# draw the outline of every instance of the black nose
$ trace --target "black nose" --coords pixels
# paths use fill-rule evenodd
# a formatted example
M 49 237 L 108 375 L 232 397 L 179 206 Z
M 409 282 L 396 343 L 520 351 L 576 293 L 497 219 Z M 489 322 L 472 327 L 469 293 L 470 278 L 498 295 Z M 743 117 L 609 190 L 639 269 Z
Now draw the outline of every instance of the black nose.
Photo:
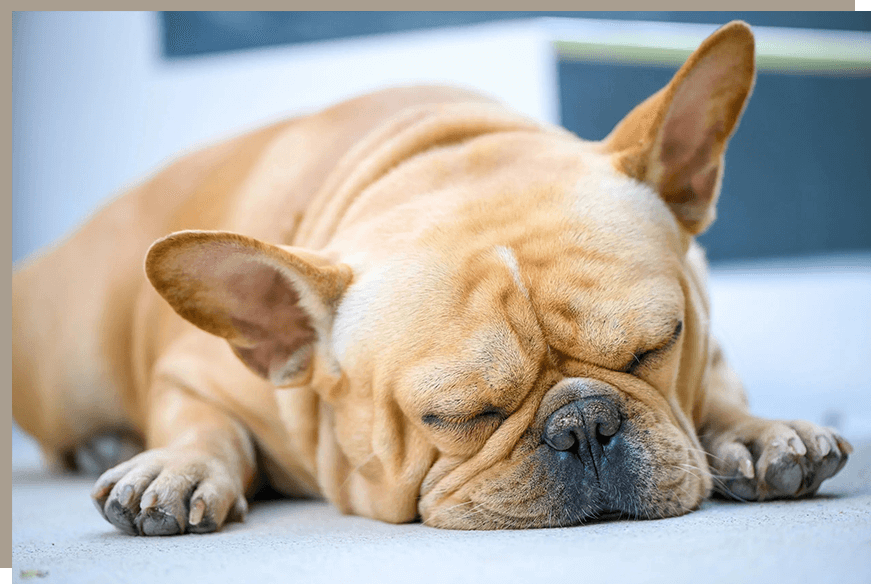
M 596 396 L 577 400 L 562 406 L 547 419 L 544 430 L 543 439 L 549 446 L 558 451 L 574 451 L 582 458 L 592 456 L 595 461 L 620 429 L 622 420 L 619 410 L 611 400 L 601 396 Z

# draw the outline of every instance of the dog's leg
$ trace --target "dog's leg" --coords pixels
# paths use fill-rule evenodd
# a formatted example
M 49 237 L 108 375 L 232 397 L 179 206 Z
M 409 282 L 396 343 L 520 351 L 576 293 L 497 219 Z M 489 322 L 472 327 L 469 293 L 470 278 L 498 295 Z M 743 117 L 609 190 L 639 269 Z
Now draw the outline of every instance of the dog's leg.
M 143 535 L 170 535 L 188 532 L 199 533 L 215 531 L 226 521 L 242 520 L 247 509 L 245 493 L 252 481 L 255 470 L 255 455 L 252 441 L 244 427 L 217 407 L 203 400 L 174 381 L 166 377 L 157 379 L 149 395 L 152 405 L 147 433 L 149 449 L 103 474 L 96 483 L 92 495 L 98 509 L 109 522 L 124 532 Z
M 719 347 L 715 345 L 712 359 L 705 413 L 699 431 L 700 440 L 708 454 L 708 460 L 714 477 L 715 491 L 724 496 L 740 500 L 759 500 L 813 496 L 823 481 L 835 475 L 845 464 L 853 447 L 833 429 L 821 427 L 806 421 L 782 421 L 763 419 L 750 414 L 741 382 L 726 361 Z

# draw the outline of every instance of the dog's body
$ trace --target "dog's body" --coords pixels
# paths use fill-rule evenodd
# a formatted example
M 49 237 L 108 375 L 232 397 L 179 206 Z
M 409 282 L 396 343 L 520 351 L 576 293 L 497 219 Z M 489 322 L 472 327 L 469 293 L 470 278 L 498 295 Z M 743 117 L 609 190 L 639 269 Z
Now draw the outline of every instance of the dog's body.
M 649 518 L 676 515 L 695 508 L 712 488 L 712 471 L 723 494 L 752 499 L 809 495 L 844 465 L 850 446 L 834 432 L 803 422 L 777 423 L 750 416 L 742 388 L 709 335 L 702 254 L 692 238 L 713 219 L 724 149 L 753 86 L 753 44 L 747 26 L 733 22 L 706 41 L 666 88 L 635 109 L 603 143 L 583 142 L 563 130 L 524 119 L 481 95 L 445 88 L 392 89 L 267 128 L 189 156 L 110 204 L 66 243 L 13 275 L 13 412 L 20 426 L 37 438 L 51 461 L 69 461 L 68 453 L 102 433 L 116 431 L 145 439 L 146 451 L 106 472 L 94 488 L 98 508 L 116 527 L 132 533 L 159 534 L 212 530 L 241 515 L 258 473 L 287 495 L 323 495 L 343 510 L 399 523 L 420 517 L 431 525 L 462 528 L 523 527 L 572 524 L 610 513 Z

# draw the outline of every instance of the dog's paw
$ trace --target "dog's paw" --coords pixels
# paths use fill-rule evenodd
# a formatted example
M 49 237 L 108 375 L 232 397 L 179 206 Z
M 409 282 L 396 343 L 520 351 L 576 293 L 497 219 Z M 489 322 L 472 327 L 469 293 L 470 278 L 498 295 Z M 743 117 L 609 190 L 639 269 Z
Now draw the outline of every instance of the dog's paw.
M 223 463 L 204 454 L 166 449 L 155 449 L 144 452 L 106 472 L 98 479 L 91 494 L 96 506 L 105 519 L 122 531 L 134 535 L 173 535 L 185 533 L 204 533 L 218 530 L 227 521 L 242 520 L 247 510 L 247 504 L 242 490 L 241 479 L 232 475 Z
M 833 429 L 821 427 L 806 421 L 792 421 L 786 422 L 758 419 L 751 419 L 734 426 L 720 435 L 704 440 L 716 490 L 719 494 L 733 499 L 758 501 L 770 499 L 812 496 L 823 482 L 841 470 L 853 447 Z

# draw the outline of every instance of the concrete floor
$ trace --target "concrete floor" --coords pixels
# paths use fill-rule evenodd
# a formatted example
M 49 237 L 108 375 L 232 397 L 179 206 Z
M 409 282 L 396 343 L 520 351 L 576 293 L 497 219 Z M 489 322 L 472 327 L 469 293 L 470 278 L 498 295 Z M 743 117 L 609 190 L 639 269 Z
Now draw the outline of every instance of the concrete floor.
M 706 502 L 699 511 L 680 518 L 654 521 L 624 521 L 556 529 L 490 532 L 443 531 L 418 525 L 390 525 L 357 517 L 342 516 L 324 502 L 274 501 L 255 503 L 244 524 L 230 524 L 221 533 L 162 538 L 132 537 L 119 533 L 98 515 L 88 497 L 92 478 L 49 475 L 41 468 L 30 441 L 13 430 L 12 508 L 13 526 L 13 582 L 103 583 L 280 582 L 530 582 L 561 582 L 566 579 L 584 582 L 798 582 L 871 583 L 871 442 L 861 443 L 840 475 L 825 484 L 816 498 L 804 501 L 749 504 Z

